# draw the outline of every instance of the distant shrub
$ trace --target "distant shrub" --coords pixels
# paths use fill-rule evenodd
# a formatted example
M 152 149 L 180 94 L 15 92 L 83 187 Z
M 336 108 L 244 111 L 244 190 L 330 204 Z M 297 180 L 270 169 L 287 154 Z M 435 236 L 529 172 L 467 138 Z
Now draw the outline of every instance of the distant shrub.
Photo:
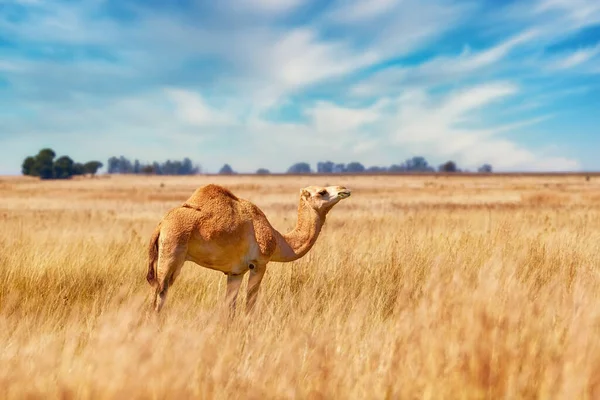
M 94 175 L 103 164 L 97 161 L 91 161 L 84 164 L 75 162 L 71 157 L 64 155 L 55 160 L 56 154 L 51 148 L 43 148 L 34 156 L 29 156 L 25 158 L 22 164 L 22 175 L 39 177 L 41 179 L 68 179 L 75 175 L 83 175 L 87 173 Z

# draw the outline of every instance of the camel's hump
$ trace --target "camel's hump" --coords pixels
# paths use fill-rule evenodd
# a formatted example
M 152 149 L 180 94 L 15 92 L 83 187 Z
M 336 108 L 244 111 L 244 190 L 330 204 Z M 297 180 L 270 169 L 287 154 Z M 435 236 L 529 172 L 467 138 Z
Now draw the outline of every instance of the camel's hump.
M 192 205 L 196 205 L 198 206 L 209 201 L 225 201 L 226 204 L 232 201 L 239 201 L 239 198 L 236 196 L 228 189 L 219 185 L 213 184 L 207 184 L 195 190 L 195 192 L 187 199 L 186 203 Z

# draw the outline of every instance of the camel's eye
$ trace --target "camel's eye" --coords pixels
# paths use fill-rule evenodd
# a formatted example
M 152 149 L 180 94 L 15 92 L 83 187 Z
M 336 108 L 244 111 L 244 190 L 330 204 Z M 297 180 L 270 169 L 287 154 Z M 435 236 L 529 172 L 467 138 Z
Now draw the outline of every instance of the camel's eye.
M 323 189 L 318 192 L 318 194 L 322 196 L 324 196 L 328 193 L 327 190 Z

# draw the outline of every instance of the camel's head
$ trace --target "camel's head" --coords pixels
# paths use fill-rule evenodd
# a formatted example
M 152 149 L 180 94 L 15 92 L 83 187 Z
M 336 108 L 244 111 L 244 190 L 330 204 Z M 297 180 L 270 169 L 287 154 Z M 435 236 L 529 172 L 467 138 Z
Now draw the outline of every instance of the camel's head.
M 300 194 L 301 200 L 307 202 L 311 207 L 320 212 L 325 214 L 336 204 L 341 200 L 351 196 L 351 191 L 345 187 L 341 186 L 328 186 L 324 187 L 320 186 L 308 186 L 300 190 Z

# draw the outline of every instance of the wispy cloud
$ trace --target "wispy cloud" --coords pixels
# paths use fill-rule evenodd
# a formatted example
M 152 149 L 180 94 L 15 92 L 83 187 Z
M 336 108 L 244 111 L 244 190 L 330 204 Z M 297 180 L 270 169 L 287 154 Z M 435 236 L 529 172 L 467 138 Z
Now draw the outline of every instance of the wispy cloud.
M 221 126 L 234 124 L 236 122 L 234 116 L 220 111 L 206 104 L 204 100 L 199 94 L 185 90 L 169 88 L 165 90 L 167 96 L 175 105 L 176 114 L 181 120 L 193 125 L 201 127 Z
M 378 53 L 387 58 L 406 55 L 443 36 L 473 15 L 474 8 L 472 4 L 467 2 L 440 0 L 374 0 L 370 1 L 360 0 L 342 0 L 333 2 L 333 6 L 325 11 L 323 16 L 317 17 L 315 25 L 329 31 L 335 29 L 359 48 L 366 48 L 377 49 Z
M 600 4 L 594 0 L 538 0 L 533 10 L 534 12 L 540 14 L 550 12 L 560 13 L 564 19 L 573 23 L 574 27 L 580 27 L 594 24 L 600 22 Z
M 597 56 L 600 52 L 600 44 L 592 47 L 583 48 L 576 50 L 565 55 L 561 54 L 556 57 L 554 61 L 550 63 L 549 67 L 550 69 L 559 70 L 569 69 L 578 66 L 587 62 Z
M 316 105 L 306 111 L 306 113 L 310 118 L 313 123 L 313 127 L 320 133 L 324 135 L 339 134 L 348 134 L 365 125 L 371 123 L 378 121 L 381 116 L 381 109 L 384 104 L 379 104 L 366 108 L 347 108 L 338 106 L 327 102 L 319 101 Z
M 540 47 L 555 42 L 600 23 L 600 4 L 595 0 L 527 0 L 529 1 L 511 2 L 493 17 L 495 24 L 502 26 L 521 25 L 525 24 L 536 28 L 540 33 Z
M 339 6 L 331 12 L 330 17 L 337 22 L 348 23 L 352 23 L 369 21 L 393 10 L 397 8 L 402 2 L 398 0 L 374 0 L 370 1 L 358 0 L 352 1 L 340 2 Z
M 265 13 L 269 15 L 277 15 L 291 12 L 292 11 L 297 8 L 305 2 L 302 0 L 237 0 L 227 2 L 230 7 L 250 13 Z

